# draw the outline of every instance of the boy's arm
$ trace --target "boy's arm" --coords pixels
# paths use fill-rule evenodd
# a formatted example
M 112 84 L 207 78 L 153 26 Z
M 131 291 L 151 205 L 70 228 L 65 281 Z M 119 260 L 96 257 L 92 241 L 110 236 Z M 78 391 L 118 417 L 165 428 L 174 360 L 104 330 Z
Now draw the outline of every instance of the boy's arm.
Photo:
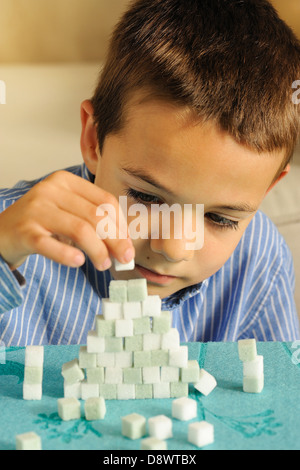
M 17 271 L 12 271 L 8 265 L 0 255 L 0 315 L 15 308 L 21 305 L 23 301 L 22 288 L 25 284 L 25 280 L 21 274 Z

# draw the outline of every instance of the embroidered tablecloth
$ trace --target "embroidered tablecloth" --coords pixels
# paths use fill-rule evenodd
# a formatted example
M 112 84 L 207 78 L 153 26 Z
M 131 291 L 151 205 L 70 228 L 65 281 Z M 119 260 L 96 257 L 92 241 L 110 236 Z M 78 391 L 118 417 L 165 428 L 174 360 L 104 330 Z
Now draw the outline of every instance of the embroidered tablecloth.
M 173 420 L 173 437 L 167 440 L 168 450 L 195 452 L 199 449 L 187 441 L 188 424 L 193 421 L 206 420 L 215 426 L 215 442 L 203 449 L 208 450 L 233 450 L 260 449 L 291 450 L 300 449 L 300 342 L 295 343 L 257 343 L 258 354 L 264 355 L 265 381 L 264 391 L 260 394 L 247 394 L 242 391 L 242 364 L 238 357 L 237 343 L 189 343 L 189 359 L 198 359 L 201 368 L 204 368 L 216 378 L 218 385 L 208 396 L 204 396 L 190 385 L 190 397 L 198 401 L 198 417 L 191 421 L 184 422 L 171 418 L 172 399 L 125 400 L 127 401 L 106 400 L 106 415 L 103 420 L 87 421 L 84 416 L 84 404 L 82 400 L 82 419 L 71 421 L 62 421 L 57 414 L 57 399 L 63 397 L 63 379 L 61 375 L 62 364 L 79 356 L 79 346 L 45 346 L 43 385 L 43 396 L 41 401 L 25 401 L 22 397 L 22 384 L 24 377 L 25 348 L 2 348 L 0 352 L 0 450 L 15 450 L 15 435 L 33 431 L 41 436 L 43 450 L 63 449 L 106 450 L 140 450 L 141 440 L 131 440 L 121 435 L 121 417 L 134 412 L 149 417 L 164 414 Z

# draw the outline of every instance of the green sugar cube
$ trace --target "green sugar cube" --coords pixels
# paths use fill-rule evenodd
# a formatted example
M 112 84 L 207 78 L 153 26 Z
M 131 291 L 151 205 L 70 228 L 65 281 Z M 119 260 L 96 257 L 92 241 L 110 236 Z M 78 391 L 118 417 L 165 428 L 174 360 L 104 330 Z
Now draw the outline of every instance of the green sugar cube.
M 107 384 L 100 384 L 99 387 L 99 395 L 108 400 L 115 399 L 117 398 L 117 385 L 115 384 L 111 384 L 105 383 Z
M 96 331 L 98 336 L 103 337 L 111 337 L 115 335 L 115 321 L 111 320 L 105 320 L 101 315 L 97 315 L 96 318 Z
M 137 318 L 133 319 L 133 323 L 134 333 L 136 335 L 142 334 L 146 334 L 151 332 L 151 321 L 150 317 L 140 317 L 142 318 Z
M 152 384 L 136 384 L 135 388 L 136 390 L 136 399 L 152 399 L 153 397 L 153 388 Z
M 145 278 L 141 278 L 143 279 L 134 279 L 128 280 L 127 291 L 128 301 L 131 302 L 138 301 L 138 302 L 146 300 L 147 296 L 148 296 L 147 287 L 147 282 Z
M 168 350 L 164 350 L 160 349 L 161 350 L 154 350 L 150 351 L 151 353 L 151 364 L 149 365 L 156 366 L 168 366 L 169 360 L 169 354 Z
M 58 399 L 58 414 L 62 420 L 67 421 L 81 418 L 80 402 L 77 398 L 73 397 L 69 397 L 71 398 L 62 398 Z
M 91 397 L 86 400 L 84 406 L 86 420 L 93 420 L 104 419 L 106 412 L 106 407 L 104 398 L 102 396 L 98 397 Z
M 191 382 L 195 383 L 198 381 L 200 368 L 199 367 L 198 361 L 194 360 L 189 360 L 186 368 L 181 368 L 181 378 L 182 382 Z
M 118 280 L 112 280 L 109 285 L 109 298 L 111 302 L 113 302 L 122 303 L 127 302 L 128 298 L 128 292 L 127 294 L 128 286 L 128 281 Z
M 119 337 L 106 337 L 105 340 L 105 352 L 119 352 L 123 351 L 123 338 Z
M 124 345 L 125 351 L 133 351 L 131 352 L 138 351 L 142 351 L 143 349 L 143 335 L 136 335 L 134 336 L 125 338 L 125 343 Z
M 79 367 L 83 369 L 93 368 L 96 367 L 97 359 L 97 354 L 95 353 L 89 353 L 87 350 L 87 346 L 80 346 L 79 355 Z
M 122 434 L 126 437 L 133 440 L 138 439 L 142 437 L 146 434 L 146 418 L 143 416 L 136 413 L 133 413 L 122 418 Z
M 104 367 L 96 367 L 94 368 L 88 368 L 86 371 L 87 378 L 87 382 L 93 384 L 99 384 L 104 383 Z
M 172 316 L 171 312 L 167 311 L 163 311 L 160 316 L 154 317 L 153 318 L 152 330 L 154 334 L 155 333 L 161 334 L 166 333 L 171 329 L 172 320 Z
M 239 359 L 244 362 L 248 361 L 252 361 L 256 359 L 257 355 L 256 339 L 244 339 L 238 341 L 238 349 Z
M 142 384 L 142 369 L 138 367 L 133 367 L 135 368 L 127 368 L 123 369 L 123 382 L 126 384 Z
M 134 363 L 134 367 L 138 367 L 151 366 L 151 351 L 136 351 L 133 353 Z
M 25 364 L 24 375 L 24 383 L 29 384 L 40 384 L 42 383 L 43 375 L 43 367 L 34 367 L 26 366 Z
M 188 396 L 189 389 L 188 391 L 188 383 L 184 382 L 172 382 L 170 385 L 170 394 L 171 398 L 175 398 L 186 397 Z
M 16 450 L 42 450 L 41 441 L 41 439 L 39 435 L 38 435 L 34 432 L 27 432 L 29 433 L 20 434 L 16 436 Z

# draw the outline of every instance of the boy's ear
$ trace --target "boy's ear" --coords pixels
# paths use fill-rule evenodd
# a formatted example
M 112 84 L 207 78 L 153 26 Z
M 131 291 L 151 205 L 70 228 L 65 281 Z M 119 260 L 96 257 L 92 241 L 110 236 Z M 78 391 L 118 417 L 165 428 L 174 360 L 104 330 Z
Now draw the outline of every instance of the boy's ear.
M 280 181 L 289 173 L 291 168 L 290 164 L 288 164 L 285 168 L 279 175 L 272 183 L 268 189 L 266 194 L 268 194 L 274 187 Z
M 83 159 L 89 171 L 94 175 L 96 174 L 96 170 L 98 162 L 98 158 L 100 157 L 99 150 L 96 128 L 94 124 L 93 112 L 93 108 L 92 104 L 90 100 L 86 100 L 82 102 L 80 111 L 81 117 L 81 136 L 80 143 Z

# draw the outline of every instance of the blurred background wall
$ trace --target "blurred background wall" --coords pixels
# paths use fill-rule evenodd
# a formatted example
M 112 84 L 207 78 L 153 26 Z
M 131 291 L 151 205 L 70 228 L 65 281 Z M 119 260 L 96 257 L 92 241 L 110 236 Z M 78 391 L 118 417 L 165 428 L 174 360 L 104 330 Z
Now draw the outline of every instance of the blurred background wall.
M 103 59 L 112 28 L 121 14 L 126 8 L 129 2 L 128 0 L 0 0 L 0 63 L 11 63 L 64 62 L 91 61 Z M 280 14 L 300 37 L 300 0 L 271 0 Z

